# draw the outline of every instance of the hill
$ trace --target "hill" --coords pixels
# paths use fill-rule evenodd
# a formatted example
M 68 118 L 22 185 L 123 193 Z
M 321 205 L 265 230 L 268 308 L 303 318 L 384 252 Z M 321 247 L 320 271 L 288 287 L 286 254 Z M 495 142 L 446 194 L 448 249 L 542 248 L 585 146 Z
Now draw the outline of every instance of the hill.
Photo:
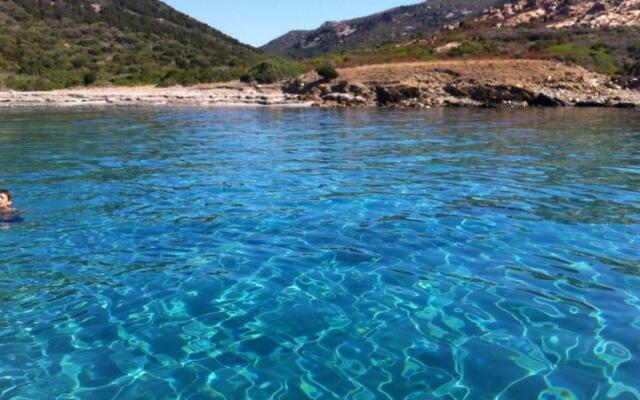
M 611 75 L 640 76 L 640 0 L 514 0 L 489 7 L 475 15 L 455 23 L 447 24 L 432 32 L 387 44 L 356 48 L 317 57 L 306 61 L 314 65 L 329 62 L 341 68 L 347 68 L 361 65 L 400 62 L 416 62 L 458 59 L 541 59 L 577 64 L 595 72 Z
M 274 40 L 262 47 L 267 53 L 300 59 L 351 51 L 383 44 L 409 40 L 440 29 L 445 25 L 454 23 L 477 15 L 490 6 L 502 5 L 507 0 L 428 0 L 416 5 L 403 6 L 369 16 L 350 20 L 335 22 L 327 22 L 317 29 L 309 31 L 292 31 Z
M 238 77 L 263 57 L 259 51 L 241 43 L 157 0 L 1 0 L 0 8 L 0 87 L 22 89 L 50 89 L 93 84 L 114 84 L 118 85 L 147 83 L 162 84 L 208 82 Z
M 450 57 L 485 57 L 536 58 L 551 59 L 578 64 L 594 71 L 611 75 L 638 75 L 640 71 L 640 0 L 518 0 L 500 7 L 487 9 L 481 16 L 425 38 L 417 44 L 430 49 L 441 56 Z

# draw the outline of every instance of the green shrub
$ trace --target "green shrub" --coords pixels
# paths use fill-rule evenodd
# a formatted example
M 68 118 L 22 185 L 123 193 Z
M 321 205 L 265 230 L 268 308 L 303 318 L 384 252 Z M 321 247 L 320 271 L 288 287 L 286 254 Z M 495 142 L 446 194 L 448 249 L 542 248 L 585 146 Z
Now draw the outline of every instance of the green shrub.
M 250 68 L 241 78 L 242 81 L 247 82 L 254 81 L 261 84 L 270 84 L 300 75 L 306 71 L 306 69 L 303 65 L 278 59 L 269 59 L 258 64 Z
M 475 55 L 483 53 L 490 53 L 495 51 L 495 47 L 483 41 L 466 41 L 462 42 L 460 46 L 449 51 L 449 55 L 453 57 L 458 57 L 470 55 Z
M 157 86 L 163 87 L 167 87 L 174 86 L 181 84 L 184 78 L 184 74 L 182 71 L 175 69 L 171 69 L 163 76 Z
M 616 59 L 610 52 L 607 46 L 601 45 L 595 45 L 590 47 L 571 44 L 559 44 L 551 46 L 547 49 L 552 55 L 561 60 L 573 62 L 587 68 L 601 73 L 610 74 L 615 74 L 619 72 L 621 68 L 618 64 Z
M 531 51 L 537 52 L 544 51 L 549 45 L 543 41 L 537 41 L 533 42 L 530 42 L 528 48 Z
M 46 79 L 30 76 L 18 75 L 16 76 L 10 76 L 6 81 L 6 86 L 16 90 L 23 91 L 45 91 L 49 90 L 60 89 L 62 86 L 57 85 Z
M 85 86 L 89 86 L 95 83 L 97 79 L 97 76 L 95 72 L 91 71 L 92 72 L 89 72 L 84 75 L 84 84 Z
M 244 83 L 253 83 L 254 81 L 254 79 L 252 75 L 248 74 L 244 74 L 240 76 L 239 80 Z
M 324 80 L 329 81 L 336 79 L 340 76 L 337 70 L 336 69 L 333 65 L 328 63 L 325 63 L 316 68 L 316 71 L 320 77 L 322 77 Z

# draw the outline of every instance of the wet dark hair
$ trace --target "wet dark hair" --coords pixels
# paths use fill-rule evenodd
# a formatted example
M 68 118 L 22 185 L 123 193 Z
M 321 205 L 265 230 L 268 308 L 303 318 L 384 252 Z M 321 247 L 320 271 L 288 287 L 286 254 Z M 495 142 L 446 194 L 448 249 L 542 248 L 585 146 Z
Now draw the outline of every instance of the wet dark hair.
M 4 194 L 9 198 L 7 199 L 12 200 L 12 196 L 10 192 L 8 190 L 4 189 L 0 189 L 0 194 Z

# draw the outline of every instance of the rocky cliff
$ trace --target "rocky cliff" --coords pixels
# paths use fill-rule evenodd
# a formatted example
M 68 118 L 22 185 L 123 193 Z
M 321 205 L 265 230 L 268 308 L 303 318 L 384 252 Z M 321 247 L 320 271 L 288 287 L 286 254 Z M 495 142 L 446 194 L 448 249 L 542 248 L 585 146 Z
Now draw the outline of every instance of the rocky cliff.
M 629 27 L 640 27 L 640 0 L 620 0 L 616 1 L 594 0 L 520 0 L 513 3 L 506 4 L 497 8 L 493 7 L 486 10 L 478 20 L 491 22 L 496 26 L 515 27 L 534 22 L 540 22 L 549 28 L 572 28 L 577 27 L 600 28 Z

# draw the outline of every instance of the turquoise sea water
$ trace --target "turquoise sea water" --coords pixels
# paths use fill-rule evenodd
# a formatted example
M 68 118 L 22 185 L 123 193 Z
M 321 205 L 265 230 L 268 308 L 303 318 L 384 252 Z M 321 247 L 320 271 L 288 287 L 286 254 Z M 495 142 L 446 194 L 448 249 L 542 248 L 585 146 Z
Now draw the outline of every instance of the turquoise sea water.
M 0 185 L 12 189 L 24 222 L 0 225 L 0 399 L 6 399 L 490 399 L 640 399 L 640 114 L 632 111 L 593 110 L 510 111 L 442 110 L 420 112 L 241 109 L 237 110 L 40 111 L 0 113 Z

